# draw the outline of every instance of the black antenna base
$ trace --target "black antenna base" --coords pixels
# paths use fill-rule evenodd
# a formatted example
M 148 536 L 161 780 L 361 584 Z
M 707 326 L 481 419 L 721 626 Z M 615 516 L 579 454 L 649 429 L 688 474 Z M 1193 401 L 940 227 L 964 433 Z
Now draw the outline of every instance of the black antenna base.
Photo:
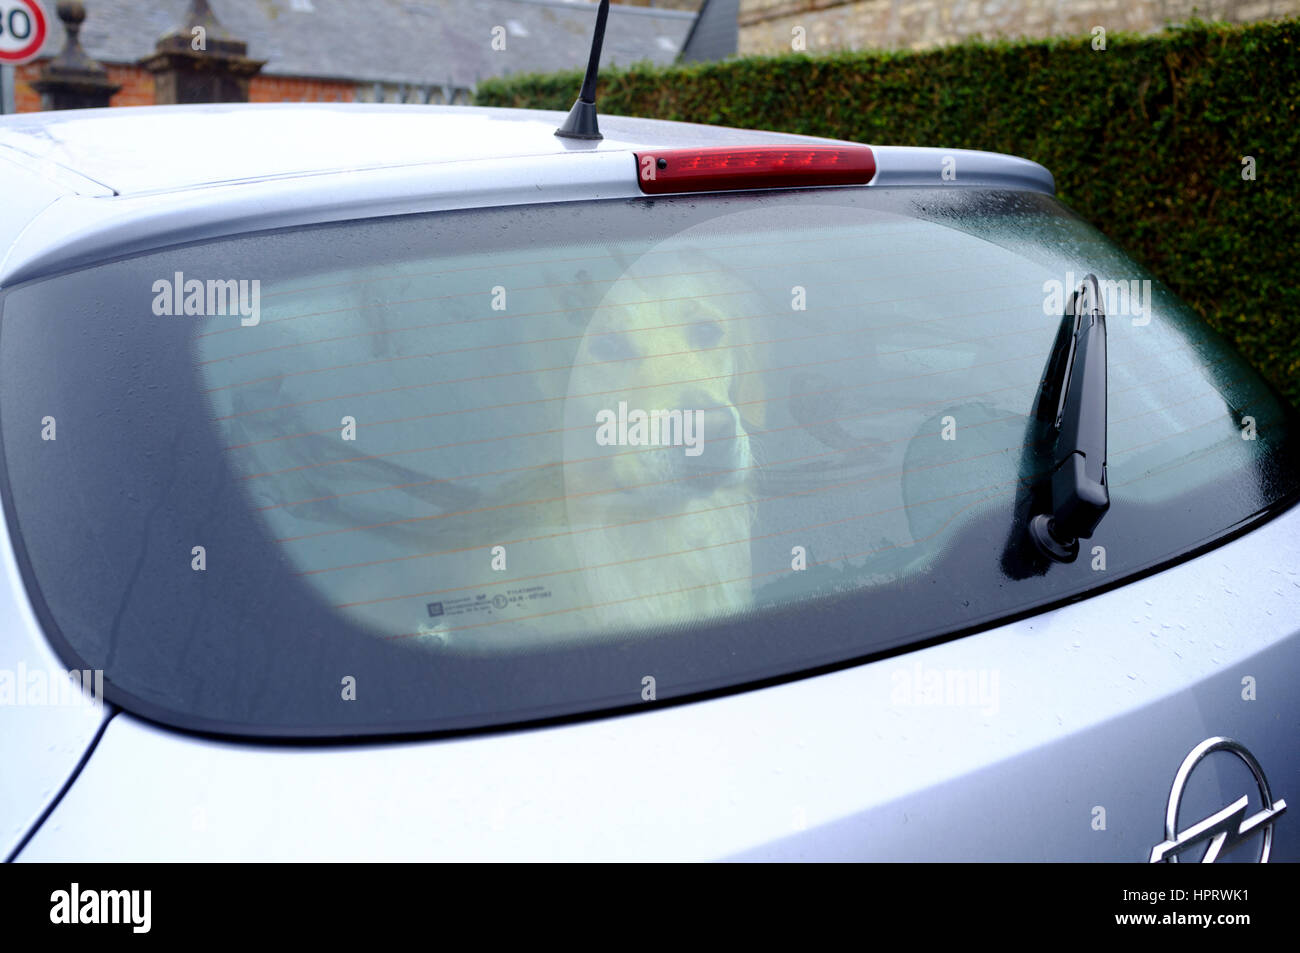
M 596 108 L 596 90 L 600 58 L 610 5 L 609 0 L 600 0 L 587 68 L 578 98 L 564 123 L 556 130 L 555 136 L 583 140 L 599 140 L 603 138 L 598 127 Z
M 565 121 L 555 132 L 556 136 L 585 140 L 599 140 L 604 138 L 599 130 L 597 117 L 596 104 L 579 98 L 573 106 Z

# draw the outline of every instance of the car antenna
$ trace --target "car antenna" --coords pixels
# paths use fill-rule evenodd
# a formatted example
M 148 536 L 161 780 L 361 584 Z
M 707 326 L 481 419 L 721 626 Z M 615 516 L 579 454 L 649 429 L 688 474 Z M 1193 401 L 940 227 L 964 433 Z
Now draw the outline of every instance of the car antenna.
M 588 65 L 580 93 L 564 123 L 555 132 L 555 136 L 586 140 L 599 140 L 603 138 L 598 127 L 595 99 L 597 76 L 609 8 L 609 0 L 600 0 Z

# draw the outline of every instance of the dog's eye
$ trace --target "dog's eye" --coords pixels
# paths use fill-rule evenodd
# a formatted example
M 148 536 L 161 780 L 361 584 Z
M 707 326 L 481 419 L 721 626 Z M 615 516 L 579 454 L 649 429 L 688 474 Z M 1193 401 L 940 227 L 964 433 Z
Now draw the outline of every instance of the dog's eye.
M 700 322 L 692 326 L 690 335 L 693 346 L 701 348 L 706 348 L 715 346 L 721 341 L 724 334 L 723 328 L 715 322 Z

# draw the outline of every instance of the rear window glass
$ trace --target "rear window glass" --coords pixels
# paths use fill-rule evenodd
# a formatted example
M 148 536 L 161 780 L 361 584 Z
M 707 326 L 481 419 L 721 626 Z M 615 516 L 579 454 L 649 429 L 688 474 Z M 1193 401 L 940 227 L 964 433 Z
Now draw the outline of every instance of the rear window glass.
M 247 237 L 146 255 L 9 290 L 0 331 L 0 407 L 9 509 L 30 586 L 53 639 L 79 667 L 105 668 L 110 697 L 161 721 L 213 730 L 294 736 L 453 729 L 639 704 L 790 675 L 976 629 L 1101 588 L 1183 556 L 1262 517 L 1296 495 L 1294 425 L 1273 393 L 1165 288 L 1052 198 L 1016 192 L 847 189 L 521 207 L 367 221 Z M 1067 297 L 1089 271 L 1102 279 L 1108 326 L 1110 511 L 1075 563 L 1047 565 L 1024 533 L 1050 462 L 1035 441 L 1031 415 Z

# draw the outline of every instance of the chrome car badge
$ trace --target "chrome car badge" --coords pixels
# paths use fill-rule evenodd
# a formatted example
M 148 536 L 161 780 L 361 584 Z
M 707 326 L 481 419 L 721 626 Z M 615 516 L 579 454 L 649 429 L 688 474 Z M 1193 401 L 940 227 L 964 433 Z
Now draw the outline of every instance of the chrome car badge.
M 1273 800 L 1266 778 L 1257 760 L 1242 744 L 1229 738 L 1212 737 L 1195 746 L 1182 762 L 1175 777 L 1167 806 L 1165 840 L 1152 849 L 1150 862 L 1178 862 L 1178 856 L 1194 846 L 1209 841 L 1201 863 L 1212 863 L 1226 850 L 1232 847 L 1263 826 L 1263 845 L 1259 862 L 1268 863 L 1272 843 L 1273 821 L 1287 809 L 1284 799 Z M 1265 808 L 1247 818 L 1248 795 L 1244 795 L 1228 806 L 1178 833 L 1178 813 L 1185 786 L 1192 772 L 1199 762 L 1214 751 L 1228 751 L 1240 758 L 1252 771 Z

